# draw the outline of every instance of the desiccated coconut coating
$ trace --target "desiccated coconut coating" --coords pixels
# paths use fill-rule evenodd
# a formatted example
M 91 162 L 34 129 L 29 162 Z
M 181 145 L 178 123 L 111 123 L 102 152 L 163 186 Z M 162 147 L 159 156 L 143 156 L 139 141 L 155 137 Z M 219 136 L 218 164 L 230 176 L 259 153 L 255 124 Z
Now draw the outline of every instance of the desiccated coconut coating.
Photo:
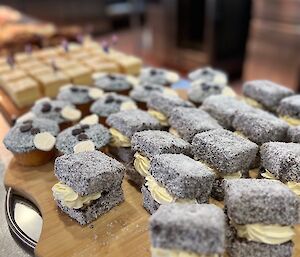
M 235 173 L 240 171 L 247 170 L 256 157 L 258 150 L 258 146 L 254 143 L 246 139 L 236 135 L 232 132 L 222 129 L 217 129 L 197 134 L 194 138 L 192 144 L 192 151 L 194 155 L 195 159 L 205 162 L 209 165 L 215 169 L 221 174 L 225 174 Z
M 142 102 L 146 103 L 150 98 L 153 93 L 163 93 L 164 91 L 164 87 L 161 85 L 144 82 L 140 85 L 134 88 L 130 93 L 130 97 L 136 101 Z
M 127 80 L 127 76 L 122 74 L 103 74 L 103 76 L 100 76 L 95 79 L 94 84 L 96 87 L 101 89 L 106 92 L 117 92 L 131 89 L 134 86 Z
M 121 111 L 121 105 L 126 102 L 133 102 L 131 98 L 113 93 L 108 93 L 110 94 L 105 94 L 92 104 L 90 108 L 90 112 L 96 114 L 101 117 L 107 117 L 111 114 Z
M 191 143 L 194 136 L 199 133 L 210 130 L 222 128 L 217 121 L 213 118 L 206 112 L 200 109 L 192 108 L 178 107 L 172 110 L 169 120 L 169 123 L 178 133 L 184 140 Z
M 201 203 L 207 202 L 212 188 L 213 182 L 215 178 L 215 174 L 208 167 L 201 163 L 196 161 L 189 157 L 182 154 L 161 154 L 154 157 L 151 162 L 149 171 L 156 181 L 160 183 L 169 193 L 177 198 L 181 198 L 196 199 Z
M 137 187 L 141 188 L 145 182 L 145 178 L 142 176 L 137 172 L 136 171 L 132 163 L 130 163 L 126 165 L 126 175 L 127 179 L 133 182 Z
M 147 103 L 147 107 L 151 109 L 153 109 L 162 113 L 168 117 L 169 117 L 172 111 L 175 107 L 181 107 L 179 106 L 186 107 L 194 107 L 194 106 L 191 102 L 187 101 L 184 100 L 179 97 L 176 96 L 163 94 L 156 93 L 151 96 L 151 97 Z
M 78 104 L 84 104 L 90 102 L 94 100 L 89 96 L 89 86 L 79 85 L 71 85 L 60 89 L 60 91 L 57 96 L 58 101 L 59 100 L 66 101 L 75 105 Z
M 218 253 L 222 254 L 224 250 L 225 238 L 225 216 L 222 209 L 214 205 L 208 204 L 171 204 L 167 205 L 161 205 L 157 211 L 150 217 L 150 235 L 152 246 L 156 248 L 170 249 L 173 250 L 180 250 L 202 254 L 214 254 Z
M 277 113 L 281 116 L 287 116 L 292 117 L 298 119 L 300 119 L 300 95 L 295 95 L 293 96 L 287 97 L 282 99 L 277 109 Z
M 141 73 L 139 78 L 141 82 L 146 82 L 161 85 L 165 85 L 163 86 L 169 85 L 177 81 L 170 80 L 169 76 L 167 75 L 171 72 L 165 69 L 152 67 L 146 67 L 141 70 Z
M 102 194 L 100 198 L 95 200 L 89 205 L 83 208 L 77 209 L 69 208 L 65 206 L 63 206 L 59 200 L 55 201 L 60 209 L 78 222 L 82 225 L 88 224 L 89 223 L 97 219 L 97 217 L 107 212 L 120 203 L 124 201 L 124 197 L 122 189 L 119 185 L 118 187 L 113 187 L 108 191 L 102 192 Z
M 255 100 L 269 110 L 275 112 L 281 100 L 282 99 L 289 96 L 293 95 L 294 93 L 292 90 L 268 80 L 253 80 L 255 81 L 250 81 L 246 82 L 243 86 L 243 94 L 247 97 L 251 98 Z
M 155 213 L 160 206 L 160 204 L 154 200 L 150 192 L 147 187 L 143 185 L 141 188 L 142 197 L 143 201 L 143 207 L 151 214 Z
M 234 116 L 237 111 L 243 112 L 252 111 L 254 108 L 241 101 L 238 100 L 232 97 L 221 95 L 215 95 L 209 97 L 205 99 L 201 107 L 200 108 L 205 111 L 207 112 L 221 124 L 224 128 L 231 129 L 232 127 L 232 123 Z
M 69 121 L 62 117 L 61 112 L 64 107 L 69 106 L 75 109 L 75 106 L 66 101 L 56 100 L 46 100 L 44 101 L 39 101 L 35 103 L 31 110 L 36 116 L 36 117 L 40 118 L 49 119 L 55 121 L 59 124 L 60 124 L 67 121 Z
M 74 152 L 74 146 L 78 143 L 82 141 L 91 140 L 95 145 L 95 149 L 99 150 L 100 149 L 108 144 L 110 140 L 111 136 L 107 128 L 100 124 L 87 125 L 85 124 L 77 124 L 64 130 L 58 135 L 56 143 L 56 147 L 61 153 L 65 154 L 69 154 Z
M 260 151 L 262 163 L 262 166 L 270 172 L 277 178 L 284 182 L 291 181 L 300 182 L 300 144 L 295 143 L 269 142 L 271 143 L 266 143 L 262 145 Z
M 134 133 L 145 130 L 157 130 L 161 128 L 161 127 L 158 121 L 149 114 L 147 112 L 140 110 L 127 110 L 129 111 L 124 111 L 114 114 L 110 115 L 107 119 L 106 123 L 111 127 L 115 128 L 116 129 L 126 136 L 130 138 L 132 137 Z
M 48 132 L 54 136 L 56 136 L 59 132 L 59 128 L 58 124 L 54 121 L 46 119 L 38 118 L 32 118 L 34 119 L 27 120 L 23 122 L 17 122 L 9 131 L 4 138 L 3 142 L 7 149 L 15 153 L 24 153 L 32 151 L 37 149 L 34 144 L 34 139 L 35 135 L 41 132 Z
M 230 180 L 227 180 L 225 184 L 225 207 L 227 210 L 228 215 L 231 220 L 237 224 L 251 224 L 256 223 L 286 225 L 293 225 L 299 223 L 299 213 L 300 201 L 296 194 L 295 194 L 287 187 L 279 181 L 264 179 L 234 179 Z
M 114 157 L 115 158 L 121 162 L 125 164 L 128 164 L 132 162 L 134 157 L 134 153 L 136 153 L 130 148 L 132 147 L 114 147 L 110 146 L 109 150 L 110 152 Z
M 54 170 L 56 177 L 65 184 L 72 188 L 76 192 L 80 195 L 87 195 L 102 192 L 108 190 L 112 187 L 121 185 L 125 170 L 125 167 L 121 163 L 110 157 L 98 151 L 92 151 L 88 152 L 84 152 L 73 154 L 69 154 L 58 157 L 55 161 Z
M 170 153 L 180 153 L 190 155 L 190 144 L 183 140 L 165 131 L 151 130 L 146 131 L 138 132 L 133 135 L 131 142 L 133 150 L 140 153 L 145 156 L 151 159 L 157 154 Z
M 193 81 L 199 80 L 205 82 L 214 82 L 222 85 L 226 85 L 228 81 L 228 79 L 227 75 L 223 72 L 219 70 L 213 69 L 209 67 L 205 67 L 203 68 L 197 69 L 193 71 L 188 74 L 188 78 Z
M 258 144 L 262 144 L 267 142 L 276 141 L 287 141 L 287 131 L 289 127 L 288 124 L 275 116 L 265 111 L 256 109 L 255 111 L 249 112 L 242 112 L 238 111 L 235 115 L 234 119 L 232 124 L 234 128 L 252 141 Z
M 289 141 L 291 141 L 295 143 L 300 143 L 300 126 L 290 126 L 288 130 L 288 137 Z

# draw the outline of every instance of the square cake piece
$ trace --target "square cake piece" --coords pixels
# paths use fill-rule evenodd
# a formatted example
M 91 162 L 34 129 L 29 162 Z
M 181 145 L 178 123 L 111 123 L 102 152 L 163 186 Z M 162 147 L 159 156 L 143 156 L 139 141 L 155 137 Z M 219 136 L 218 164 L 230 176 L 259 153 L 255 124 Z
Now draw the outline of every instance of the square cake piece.
M 296 126 L 300 125 L 300 95 L 294 95 L 282 99 L 277 109 L 277 113 L 281 119 L 282 119 L 292 126 Z
M 161 206 L 155 214 L 150 217 L 150 233 L 152 257 L 161 256 L 220 256 L 224 253 L 225 237 L 225 216 L 222 209 L 214 205 L 206 204 L 171 204 L 169 205 Z
M 262 145 L 260 151 L 262 166 L 265 170 L 265 173 L 260 174 L 264 177 L 268 178 L 268 174 L 273 179 L 278 179 L 287 184 L 288 187 L 297 194 L 300 195 L 299 191 L 300 185 L 300 145 L 296 143 L 270 142 Z
M 235 115 L 232 125 L 233 125 L 234 129 L 252 141 L 260 145 L 267 142 L 276 141 L 287 141 L 287 131 L 289 127 L 288 124 L 275 116 L 274 115 L 262 110 L 257 109 L 250 112 L 242 112 L 238 111 Z
M 113 208 L 124 200 L 123 192 L 121 186 L 125 168 L 122 164 L 110 157 L 98 151 L 88 151 L 90 152 L 85 152 L 63 155 L 55 160 L 54 172 L 59 181 L 59 182 L 52 187 L 54 198 L 60 209 L 82 225 L 89 223 L 96 219 L 99 216 Z
M 86 66 L 81 65 L 77 65 L 67 69 L 63 69 L 62 72 L 70 79 L 72 83 L 82 85 L 91 85 L 92 83 L 92 70 Z
M 232 129 L 232 122 L 234 118 L 235 113 L 238 111 L 243 112 L 252 111 L 254 108 L 247 104 L 232 97 L 221 95 L 214 95 L 205 99 L 201 107 L 201 109 L 207 112 L 214 118 L 218 121 L 220 125 L 227 129 Z
M 292 252 L 293 244 L 291 240 L 294 236 L 294 225 L 299 224 L 299 213 L 300 201 L 298 197 L 284 185 L 280 181 L 259 179 L 235 179 L 226 182 L 225 189 L 225 207 L 229 218 L 227 236 L 227 250 L 231 257 L 260 257 L 271 256 L 273 257 L 292 256 Z
M 132 149 L 134 153 L 134 160 L 133 164 L 137 173 L 134 178 L 139 175 L 143 178 L 149 175 L 150 161 L 155 155 L 167 153 L 181 153 L 186 155 L 190 155 L 190 144 L 183 140 L 165 131 L 153 130 L 145 130 L 147 131 L 138 132 L 134 134 L 131 140 Z M 130 180 L 132 173 L 128 174 Z
M 255 107 L 265 108 L 266 109 L 273 112 L 276 112 L 278 106 L 281 100 L 286 97 L 290 96 L 295 93 L 291 89 L 267 80 L 255 80 L 246 82 L 243 86 L 243 93 L 245 97 L 246 102 Z
M 191 143 L 193 138 L 196 134 L 210 130 L 217 129 L 222 129 L 221 125 L 213 118 L 206 112 L 202 110 L 194 108 L 178 107 L 172 110 L 169 120 L 170 127 L 170 133 L 174 133 L 177 134 L 186 141 Z

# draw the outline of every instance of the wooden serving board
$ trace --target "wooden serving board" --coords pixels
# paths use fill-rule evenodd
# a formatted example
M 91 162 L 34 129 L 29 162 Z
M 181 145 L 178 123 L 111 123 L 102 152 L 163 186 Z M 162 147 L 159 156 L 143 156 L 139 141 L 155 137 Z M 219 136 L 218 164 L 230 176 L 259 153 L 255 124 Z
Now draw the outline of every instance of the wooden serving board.
M 43 218 L 43 226 L 40 239 L 35 249 L 35 255 L 44 257 L 57 256 L 79 256 L 85 257 L 89 256 L 126 257 L 150 257 L 150 246 L 148 234 L 148 222 L 149 214 L 143 209 L 142 204 L 141 193 L 125 179 L 123 185 L 125 196 L 125 202 L 114 208 L 109 212 L 100 217 L 91 225 L 81 226 L 58 209 L 53 199 L 51 188 L 57 181 L 53 171 L 53 163 L 35 168 L 28 168 L 18 165 L 13 158 L 6 171 L 4 182 L 7 187 L 11 187 L 21 195 L 30 200 L 39 208 Z

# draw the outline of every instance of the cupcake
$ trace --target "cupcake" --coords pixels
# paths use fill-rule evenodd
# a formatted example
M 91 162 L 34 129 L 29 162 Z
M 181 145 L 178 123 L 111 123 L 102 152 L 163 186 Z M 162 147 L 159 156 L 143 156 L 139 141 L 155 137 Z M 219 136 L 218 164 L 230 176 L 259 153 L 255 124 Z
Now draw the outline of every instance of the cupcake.
M 144 82 L 138 86 L 133 89 L 130 93 L 130 97 L 137 102 L 138 107 L 141 109 L 146 110 L 147 108 L 147 102 L 155 92 L 158 93 L 169 95 L 173 95 L 177 96 L 177 94 L 175 90 L 165 87 L 161 85 Z
M 44 98 L 35 102 L 34 106 L 32 107 L 31 111 L 36 117 L 40 118 L 49 119 L 55 121 L 59 126 L 61 130 L 73 125 L 73 124 L 81 118 L 81 112 L 75 108 L 76 107 L 68 102 L 60 100 L 52 100 L 48 98 Z
M 160 68 L 150 67 L 146 67 L 148 68 L 143 68 L 141 71 L 140 77 L 139 78 L 141 82 L 145 82 L 149 83 L 158 84 L 164 86 L 170 86 L 175 83 L 179 81 L 180 79 L 179 75 L 176 73 L 175 72 Z
M 131 98 L 113 93 L 109 93 L 107 94 L 106 94 L 101 97 L 91 105 L 90 112 L 99 116 L 100 120 L 100 123 L 104 125 L 107 117 L 110 115 L 124 110 L 137 109 L 137 107 L 135 103 Z
M 72 104 L 78 109 L 82 112 L 83 116 L 88 115 L 90 107 L 93 101 L 97 99 L 101 96 L 103 95 L 103 91 L 100 89 L 95 88 L 91 88 L 87 86 L 79 85 L 75 85 L 69 84 L 61 88 L 59 94 L 57 95 L 57 99 L 60 100 L 68 102 Z
M 110 74 L 104 73 L 94 73 L 93 75 L 94 85 L 105 92 L 113 92 L 118 93 L 124 95 L 128 95 L 130 90 L 135 86 L 137 85 L 137 79 L 131 76 L 129 76 L 121 74 L 114 73 Z
M 9 131 L 5 137 L 3 142 L 7 149 L 12 152 L 16 160 L 20 165 L 27 166 L 37 166 L 45 164 L 53 158 L 55 154 L 55 148 L 54 148 L 56 139 L 55 137 L 59 132 L 59 127 L 56 121 L 47 119 L 37 118 L 31 119 L 25 119 L 16 123 Z
M 62 154 L 67 154 L 74 153 L 76 149 L 82 145 L 82 143 L 89 144 L 92 149 L 100 150 L 104 152 L 107 150 L 105 148 L 109 142 L 111 137 L 109 132 L 107 128 L 100 124 L 98 124 L 98 117 L 94 114 L 83 119 L 80 123 L 66 129 L 59 133 L 57 137 L 56 146 L 57 150 Z M 90 119 L 94 122 L 89 122 Z

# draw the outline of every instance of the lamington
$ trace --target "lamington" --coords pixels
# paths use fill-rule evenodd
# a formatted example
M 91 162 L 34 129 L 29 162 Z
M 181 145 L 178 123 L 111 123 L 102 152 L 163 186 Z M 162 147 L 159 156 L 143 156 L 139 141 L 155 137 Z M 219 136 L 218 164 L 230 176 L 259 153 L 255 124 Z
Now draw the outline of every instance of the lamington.
M 55 175 L 59 181 L 52 188 L 54 198 L 59 208 L 65 213 L 82 225 L 87 224 L 95 220 L 99 216 L 107 212 L 119 204 L 124 201 L 124 197 L 121 185 L 124 174 L 125 168 L 122 164 L 110 157 L 98 151 L 88 151 L 71 154 L 67 154 L 57 158 L 55 161 L 54 169 Z
M 195 159 L 203 162 L 213 169 L 217 176 L 212 189 L 212 197 L 217 200 L 221 201 L 224 197 L 224 180 L 227 180 L 236 178 L 240 178 L 249 171 L 250 166 L 254 161 L 257 155 L 258 150 L 258 146 L 254 143 L 247 139 L 237 135 L 230 131 L 222 129 L 215 129 L 195 135 L 192 142 L 192 150 Z
M 141 110 L 134 110 L 122 111 L 108 116 L 106 123 L 110 128 L 109 130 L 112 136 L 109 149 L 112 154 L 119 160 L 127 164 L 133 160 L 133 152 L 131 149 L 131 139 L 133 135 L 137 132 L 147 130 L 159 130 L 161 127 L 158 121 L 146 112 Z
M 173 134 L 182 138 L 191 144 L 193 138 L 196 134 L 210 130 L 216 129 L 220 129 L 223 127 L 219 123 L 206 112 L 200 109 L 194 108 L 178 107 L 173 109 L 171 113 L 169 120 L 170 127 L 169 131 Z
M 227 232 L 226 245 L 227 251 L 231 257 L 291 257 L 293 248 L 292 239 L 294 235 L 294 225 L 299 224 L 299 200 L 295 194 L 287 187 L 279 181 L 262 179 L 235 179 L 230 181 L 226 181 L 225 190 L 225 207 L 229 219 Z
M 101 150 L 102 152 L 106 152 L 106 148 L 111 138 L 110 134 L 107 128 L 97 122 L 96 118 L 93 123 L 89 122 L 85 122 L 89 120 L 85 118 L 80 123 L 66 129 L 59 133 L 57 137 L 56 143 L 56 147 L 60 154 L 68 154 L 73 153 L 77 150 L 84 145 L 88 145 L 90 150 Z
M 169 126 L 168 119 L 171 114 L 172 110 L 177 107 L 194 107 L 194 106 L 191 102 L 184 100 L 177 96 L 154 93 L 151 97 L 147 103 L 148 113 L 159 121 L 162 126 L 167 127 Z
M 141 82 L 145 82 L 162 85 L 163 86 L 170 86 L 175 83 L 179 81 L 180 79 L 179 75 L 175 72 L 160 68 L 152 67 L 148 67 L 141 69 L 141 71 L 139 79 Z
M 212 95 L 224 95 L 234 97 L 236 97 L 236 93 L 228 86 L 224 84 L 220 84 L 216 83 L 203 81 L 201 79 L 199 80 L 194 81 L 191 83 L 191 87 L 188 91 L 188 99 L 196 105 L 198 106 L 202 104 L 205 99 Z
M 234 116 L 237 111 L 243 112 L 252 111 L 254 108 L 243 102 L 238 100 L 238 99 L 232 97 L 221 95 L 214 95 L 205 99 L 201 107 L 200 108 L 208 113 L 219 122 L 220 125 L 227 129 L 232 129 L 232 123 Z
M 139 108 L 145 110 L 147 109 L 147 103 L 153 94 L 154 93 L 158 93 L 170 95 L 176 95 L 177 97 L 177 92 L 169 87 L 165 87 L 161 85 L 144 82 L 142 82 L 130 92 L 129 96 L 135 101 L 136 101 Z
M 294 126 L 299 126 L 300 124 L 300 95 L 293 95 L 295 96 L 290 96 L 282 99 L 277 109 L 277 113 L 279 117 L 288 123 L 289 125 Z
M 193 71 L 188 74 L 188 78 L 192 81 L 194 81 L 198 80 L 204 82 L 214 83 L 220 85 L 227 85 L 228 81 L 228 78 L 225 72 L 215 69 L 210 68 L 212 67 L 205 67 L 203 68 L 199 68 Z
M 287 133 L 288 133 L 288 140 L 295 143 L 300 143 L 300 126 L 290 126 Z
M 281 181 L 287 185 L 294 193 L 300 196 L 300 145 L 297 143 L 271 142 L 262 145 L 260 151 L 262 163 L 262 168 L 263 166 L 265 172 L 261 173 L 262 177 L 269 179 L 277 179 Z
M 166 205 L 172 203 L 207 203 L 210 195 L 215 177 L 214 172 L 206 166 L 206 165 L 187 156 L 182 154 L 163 154 L 154 156 L 150 163 L 149 175 L 146 176 L 145 183 L 142 188 L 143 204 L 144 207 L 151 215 L 158 209 L 160 205 Z
M 249 104 L 255 107 L 266 109 L 272 112 L 276 112 L 278 106 L 281 100 L 286 97 L 293 95 L 294 93 L 292 90 L 268 80 L 255 80 L 246 82 L 243 86 L 243 93 L 245 101 Z
M 123 75 L 124 74 L 119 74 L 95 73 L 94 75 L 93 73 L 94 84 L 96 87 L 104 91 L 105 92 L 113 92 L 118 93 L 124 95 L 128 95 L 130 90 L 137 85 L 138 81 L 137 79 L 131 76 Z
M 287 123 L 278 118 L 274 115 L 265 111 L 257 109 L 250 112 L 243 112 L 237 111 L 234 117 L 232 124 L 233 128 L 239 133 L 254 142 L 260 145 L 267 142 L 276 141 L 287 141 L 287 132 L 289 127 Z
M 156 213 L 151 216 L 150 221 L 150 230 L 151 252 L 152 257 L 172 256 L 209 257 L 223 256 L 225 248 L 225 216 L 221 208 L 211 204 L 175 204 L 164 205 L 159 208 Z
M 59 100 L 52 100 L 49 98 L 42 98 L 35 102 L 34 106 L 31 108 L 31 112 L 37 117 L 42 118 L 53 120 L 59 124 L 61 130 L 62 130 L 72 125 L 76 122 L 81 118 L 81 112 L 75 108 L 76 107 L 68 102 Z
M 131 147 L 134 153 L 134 159 L 133 164 L 135 169 L 135 173 L 130 172 L 127 174 L 129 179 L 139 186 L 140 186 L 144 183 L 137 183 L 139 182 L 143 182 L 145 177 L 149 174 L 150 162 L 153 157 L 158 154 L 171 153 L 181 153 L 186 155 L 190 155 L 190 144 L 183 140 L 165 131 L 153 130 L 146 130 L 134 134 L 131 140 Z
M 102 124 L 106 124 L 106 120 L 109 115 L 120 112 L 121 111 L 128 110 L 137 109 L 137 107 L 134 101 L 130 98 L 126 96 L 121 95 L 114 93 L 108 93 L 98 98 L 98 100 L 93 103 L 90 108 L 90 112 L 99 116 L 100 121 Z

